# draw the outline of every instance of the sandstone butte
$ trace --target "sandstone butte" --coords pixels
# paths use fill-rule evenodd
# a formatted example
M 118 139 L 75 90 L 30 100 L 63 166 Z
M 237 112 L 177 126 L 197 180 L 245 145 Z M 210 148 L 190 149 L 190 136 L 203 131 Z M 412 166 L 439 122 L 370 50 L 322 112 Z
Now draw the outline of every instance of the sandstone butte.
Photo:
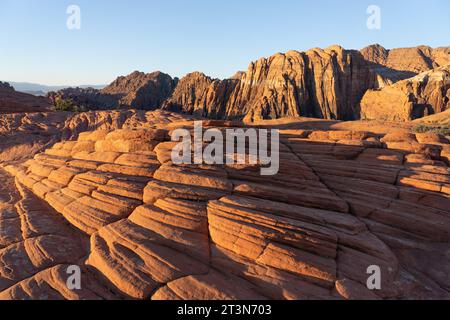
M 151 112 L 125 110 L 78 113 L 31 113 L 0 115 L 0 299 L 338 299 L 450 299 L 450 143 L 449 138 L 435 134 L 413 134 L 409 123 L 399 124 L 370 121 L 342 122 L 303 118 L 262 121 L 250 124 L 227 121 L 203 121 L 206 127 L 222 130 L 236 126 L 278 128 L 281 136 L 279 173 L 272 177 L 260 176 L 258 165 L 175 165 L 171 163 L 169 133 L 176 128 L 192 129 L 194 117 L 159 110 Z M 82 271 L 82 290 L 70 291 L 66 285 L 68 265 L 79 265 Z M 381 290 L 370 291 L 366 286 L 367 268 L 373 265 L 381 267 Z

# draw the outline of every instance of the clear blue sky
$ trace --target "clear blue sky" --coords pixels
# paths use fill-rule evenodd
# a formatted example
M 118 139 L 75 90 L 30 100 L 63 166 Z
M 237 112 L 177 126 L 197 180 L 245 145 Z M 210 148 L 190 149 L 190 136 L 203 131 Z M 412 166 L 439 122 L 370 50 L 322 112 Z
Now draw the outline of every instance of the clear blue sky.
M 0 0 L 0 38 L 2 51 L 0 58 L 0 79 L 12 81 L 24 81 L 55 85 L 98 84 L 110 83 L 117 75 L 124 75 L 136 70 L 148 72 L 158 70 L 180 77 L 189 72 L 199 70 L 213 77 L 224 78 L 231 76 L 236 70 L 246 70 L 250 62 L 260 57 L 290 50 L 304 50 L 314 47 L 326 47 L 333 44 L 339 44 L 347 48 L 358 49 L 373 43 L 379 43 L 388 48 L 412 46 L 426 44 L 434 47 L 450 45 L 450 0 L 295 0 L 43 0 Z M 366 9 L 371 3 L 381 7 L 382 30 L 369 30 L 366 26 L 367 16 Z M 66 10 L 71 3 L 81 7 L 81 30 L 71 31 L 66 28 L 67 15 Z

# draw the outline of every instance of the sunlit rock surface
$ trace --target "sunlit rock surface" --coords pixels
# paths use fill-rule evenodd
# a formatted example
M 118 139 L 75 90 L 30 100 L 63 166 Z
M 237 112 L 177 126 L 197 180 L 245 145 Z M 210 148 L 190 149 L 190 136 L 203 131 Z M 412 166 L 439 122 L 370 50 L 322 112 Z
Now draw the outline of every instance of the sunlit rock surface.
M 447 150 L 450 143 L 445 137 L 431 134 L 413 134 L 408 129 L 332 122 L 303 119 L 296 122 L 261 122 L 257 126 L 280 129 L 280 170 L 276 176 L 261 176 L 258 165 L 176 165 L 171 162 L 170 132 L 177 128 L 193 129 L 193 119 L 168 112 L 149 112 L 123 111 L 110 113 L 18 115 L 3 119 L 2 136 L 12 140 L 31 135 L 46 142 L 37 149 L 23 147 L 26 153 L 14 154 L 3 139 L 0 145 L 1 168 L 0 203 L 0 299 L 361 299 L 450 298 L 448 273 L 450 269 L 450 173 Z M 66 284 L 68 278 L 67 267 L 78 265 L 82 271 L 82 290 L 69 290 Z M 366 287 L 368 266 L 381 267 L 381 290 L 371 291 Z M 240 124 L 232 122 L 204 121 L 205 127 L 223 130 Z

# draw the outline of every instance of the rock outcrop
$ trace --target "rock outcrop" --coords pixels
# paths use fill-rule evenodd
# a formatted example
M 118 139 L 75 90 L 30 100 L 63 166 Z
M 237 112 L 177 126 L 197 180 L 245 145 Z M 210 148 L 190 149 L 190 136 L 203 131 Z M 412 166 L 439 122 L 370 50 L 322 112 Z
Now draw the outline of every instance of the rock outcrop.
M 399 71 L 410 72 L 411 76 L 450 64 L 450 47 L 433 48 L 426 46 L 422 46 L 410 48 L 401 48 L 388 50 L 377 44 L 366 47 L 360 51 L 366 60 L 377 64 L 382 65 L 394 70 Z
M 421 124 L 428 124 L 435 125 L 450 126 L 450 108 L 447 109 L 447 110 L 441 113 L 432 115 L 422 118 L 415 120 L 414 119 L 414 123 Z
M 415 299 L 450 298 L 448 274 L 450 267 L 448 244 L 450 240 L 450 173 L 445 151 L 450 145 L 445 137 L 429 134 L 414 134 L 404 130 L 394 130 L 387 134 L 350 130 L 315 130 L 310 121 L 308 130 L 280 125 L 280 171 L 274 176 L 260 176 L 259 164 L 229 165 L 176 165 L 170 161 L 173 142 L 169 142 L 169 131 L 178 128 L 193 130 L 193 120 L 163 112 L 125 114 L 123 110 L 115 119 L 121 119 L 120 130 L 112 124 L 98 128 L 89 120 L 72 138 L 55 144 L 26 161 L 6 161 L 3 166 L 0 197 L 0 298 L 127 299 Z M 68 265 L 78 265 L 83 273 L 83 291 L 71 292 L 64 284 Z M 369 290 L 366 285 L 370 265 L 381 269 L 381 290 Z M 224 131 L 238 124 L 224 121 L 204 121 L 205 127 Z M 66 121 L 74 124 L 82 120 L 73 118 Z M 96 113 L 89 113 L 90 119 L 98 119 Z
M 221 81 L 211 79 L 199 73 L 190 74 L 183 78 L 171 98 L 165 104 L 162 108 L 215 118 L 237 118 L 252 121 L 303 116 L 327 119 L 352 120 L 360 118 L 360 100 L 368 89 L 379 89 L 399 81 L 416 76 L 420 72 L 430 70 L 450 63 L 449 48 L 433 49 L 426 47 L 387 50 L 376 44 L 360 51 L 346 50 L 338 46 L 333 46 L 326 49 L 313 49 L 306 52 L 290 51 L 284 54 L 280 53 L 268 58 L 263 58 L 250 64 L 247 72 L 238 73 L 235 77 Z
M 378 90 L 368 90 L 361 101 L 361 118 L 371 120 L 408 121 L 443 112 L 447 110 L 450 106 L 449 102 L 450 98 L 450 63 L 449 65 L 425 72 L 410 79 L 404 80 Z
M 185 76 L 179 81 L 177 86 L 171 97 L 166 100 L 162 106 L 162 109 L 187 113 L 202 117 L 207 117 L 213 119 L 222 119 L 227 117 L 226 107 L 233 91 L 237 85 L 240 79 L 236 78 L 223 80 L 213 79 L 199 72 L 195 72 Z
M 108 111 L 76 113 L 66 112 L 15 114 L 0 115 L 0 163 L 5 162 L 18 161 L 29 158 L 31 156 L 44 150 L 57 142 L 77 139 L 79 134 L 86 131 L 143 128 L 150 128 L 167 127 L 173 122 L 189 119 L 187 116 L 160 111 L 150 112 L 130 110 L 124 111 Z
M 51 108 L 51 103 L 49 99 L 43 97 L 39 97 L 24 93 L 15 91 L 13 87 L 8 83 L 0 82 L 0 114 L 9 113 L 34 112 L 38 112 L 49 111 Z
M 117 107 L 120 108 L 128 108 L 148 110 L 153 110 L 158 108 L 170 96 L 177 84 L 177 79 L 172 79 L 169 75 L 159 72 L 155 72 L 147 74 L 136 71 L 125 77 L 120 77 L 118 78 L 108 86 L 101 90 L 101 94 L 113 96 L 118 98 Z
M 392 83 L 389 76 L 385 77 L 373 70 L 371 66 L 358 51 L 345 50 L 337 45 L 326 49 L 315 49 L 305 52 L 290 51 L 285 54 L 280 53 L 268 58 L 263 58 L 250 64 L 248 71 L 230 79 L 220 81 L 211 79 L 197 73 L 187 75 L 180 83 L 173 95 L 163 107 L 172 110 L 180 110 L 187 113 L 195 113 L 206 117 L 221 118 L 244 118 L 248 120 L 271 119 L 304 116 L 329 119 L 357 119 L 359 115 L 358 105 L 362 96 L 368 88 L 377 88 L 387 83 Z
M 54 101 L 58 98 L 72 99 L 78 104 L 95 109 L 107 109 L 130 108 L 151 110 L 159 108 L 215 119 L 245 119 L 249 121 L 303 116 L 326 119 L 349 120 L 361 119 L 360 102 L 367 90 L 384 88 L 402 80 L 414 77 L 419 73 L 441 67 L 450 63 L 449 47 L 436 49 L 422 47 L 388 50 L 378 45 L 374 45 L 360 50 L 346 50 L 338 45 L 323 49 L 316 48 L 305 52 L 292 51 L 276 54 L 268 58 L 262 58 L 250 64 L 247 72 L 239 72 L 231 78 L 222 80 L 211 78 L 199 72 L 190 73 L 179 81 L 159 72 L 148 74 L 135 72 L 125 77 L 120 77 L 109 86 L 102 90 L 84 89 L 67 89 L 50 95 Z M 437 111 L 439 106 L 432 106 Z
M 169 75 L 159 72 L 155 72 L 147 74 L 136 71 L 127 76 L 123 76 L 118 78 L 108 86 L 101 90 L 90 88 L 83 89 L 81 88 L 70 88 L 61 90 L 57 92 L 51 92 L 47 95 L 55 104 L 58 99 L 66 100 L 70 98 L 77 106 L 82 106 L 88 109 L 99 110 L 133 109 L 148 110 L 154 110 L 160 107 L 167 98 L 171 95 L 177 84 L 178 79 L 172 79 Z

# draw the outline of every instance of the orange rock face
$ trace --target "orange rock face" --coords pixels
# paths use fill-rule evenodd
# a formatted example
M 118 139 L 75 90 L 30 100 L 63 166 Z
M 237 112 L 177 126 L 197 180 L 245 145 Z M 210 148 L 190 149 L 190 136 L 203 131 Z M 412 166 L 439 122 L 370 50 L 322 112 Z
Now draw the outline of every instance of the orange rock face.
M 323 49 L 315 48 L 303 52 L 291 50 L 285 53 L 277 53 L 250 63 L 246 72 L 239 72 L 227 79 L 213 79 L 200 72 L 189 73 L 180 80 L 159 72 L 147 74 L 136 71 L 124 77 L 119 77 L 103 90 L 71 88 L 48 94 L 54 103 L 58 98 L 71 99 L 80 105 L 96 110 L 105 110 L 121 108 L 132 108 L 148 110 L 162 109 L 190 114 L 211 119 L 243 119 L 250 121 L 300 116 L 334 120 L 379 119 L 409 119 L 444 111 L 449 98 L 446 83 L 437 84 L 433 81 L 418 81 L 414 77 L 424 72 L 435 70 L 434 77 L 438 74 L 437 70 L 450 64 L 450 47 L 432 48 L 424 46 L 388 50 L 378 45 L 373 45 L 360 50 L 347 50 L 337 45 Z M 391 85 L 406 79 L 410 80 L 404 82 L 392 90 Z M 408 110 L 408 103 L 413 103 L 418 110 Z M 366 98 L 362 107 L 360 101 L 366 93 Z M 380 96 L 377 90 L 387 87 Z M 396 105 L 394 112 L 390 112 L 391 105 Z
M 360 50 L 365 59 L 374 63 L 382 65 L 394 70 L 408 72 L 412 74 L 422 73 L 443 66 L 448 65 L 450 61 L 450 47 L 433 48 L 426 46 L 421 46 L 410 48 L 400 48 L 388 50 L 379 45 L 372 45 Z
M 450 89 L 450 65 L 422 73 L 415 77 L 398 82 L 390 86 L 385 87 L 380 90 L 370 90 L 366 92 L 361 102 L 361 118 L 371 120 L 404 121 L 408 121 L 443 112 L 449 109 Z
M 447 162 L 449 142 L 445 137 L 428 134 L 413 134 L 404 130 L 381 134 L 370 131 L 316 129 L 306 121 L 307 128 L 280 125 L 280 170 L 276 176 L 261 176 L 257 165 L 176 165 L 171 162 L 170 131 L 177 128 L 192 129 L 193 123 L 189 118 L 165 112 L 144 113 L 124 112 L 113 116 L 115 120 L 93 130 L 93 121 L 102 117 L 101 113 L 84 114 L 66 121 L 68 139 L 59 139 L 29 158 L 2 161 L 0 195 L 0 299 L 290 299 L 429 299 L 450 297 L 448 274 L 450 270 L 450 170 Z M 81 290 L 72 291 L 67 287 L 68 267 L 78 265 L 81 271 Z M 367 286 L 370 266 L 380 267 L 380 290 L 370 290 Z M 215 121 L 206 123 L 209 128 L 232 128 L 235 123 Z

